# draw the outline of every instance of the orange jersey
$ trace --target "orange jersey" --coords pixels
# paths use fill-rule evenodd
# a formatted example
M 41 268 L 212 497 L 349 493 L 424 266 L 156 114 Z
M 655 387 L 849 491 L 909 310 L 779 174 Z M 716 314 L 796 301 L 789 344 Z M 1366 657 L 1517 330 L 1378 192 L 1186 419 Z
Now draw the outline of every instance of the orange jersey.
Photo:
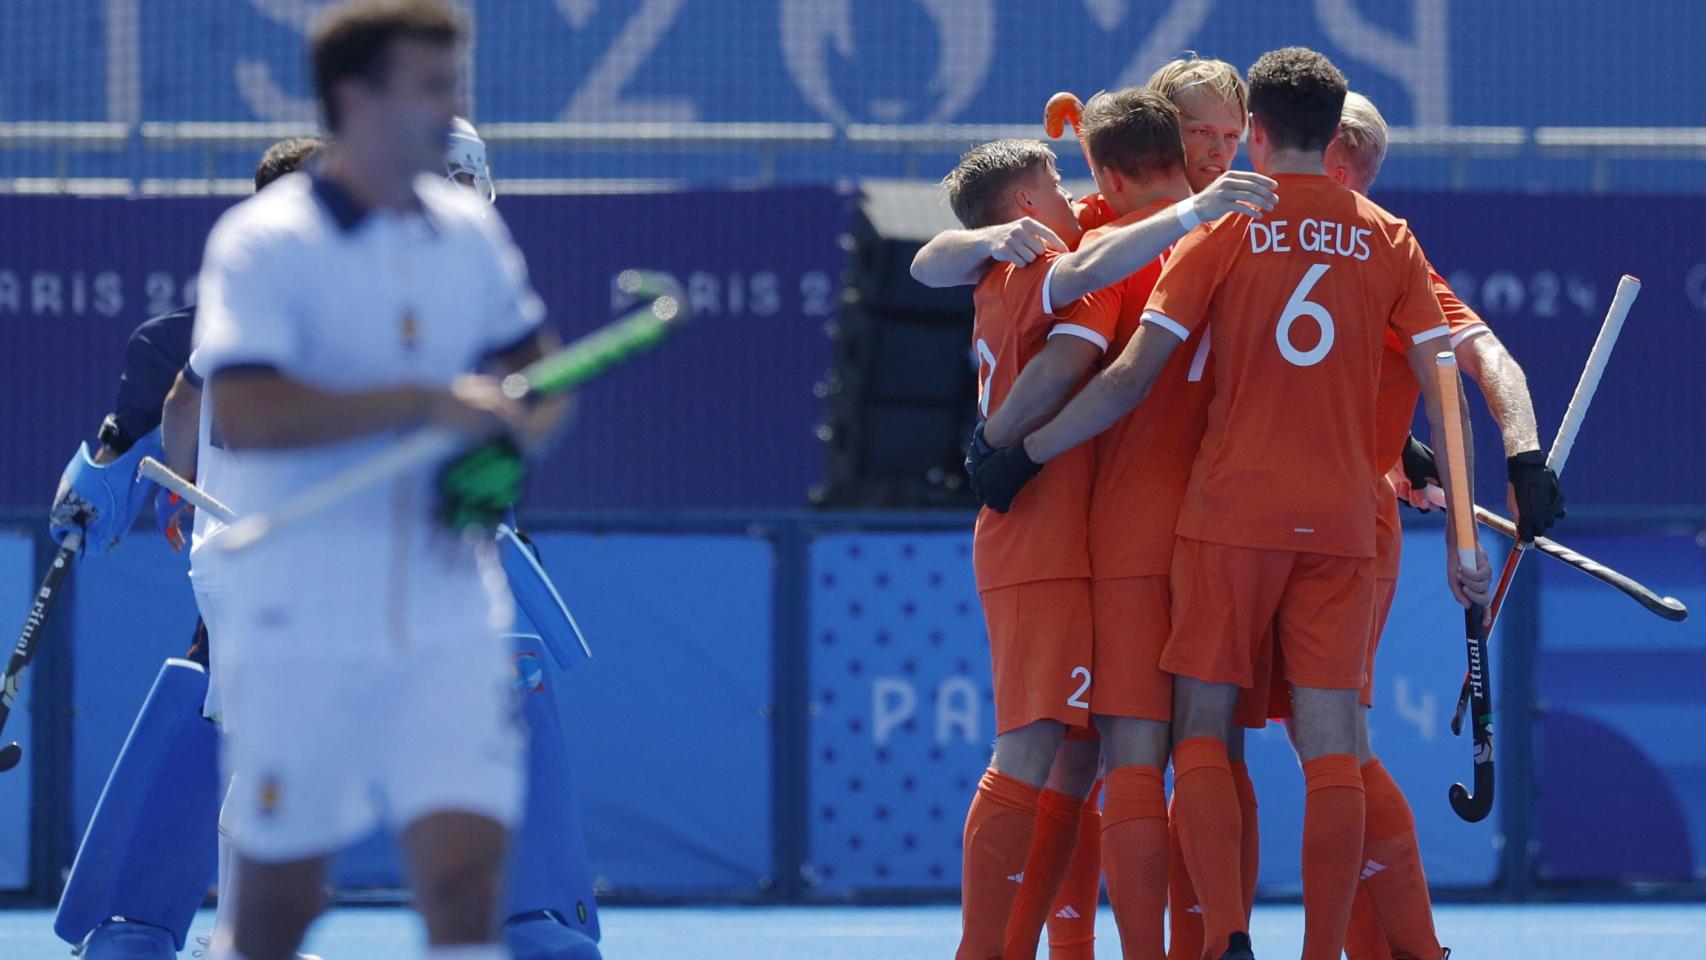
M 1170 358 L 1142 404 L 1095 439 L 1096 474 L 1092 488 L 1089 535 L 1092 576 L 1101 579 L 1164 575 L 1169 571 L 1179 509 L 1207 421 L 1208 402 L 1212 393 L 1207 376 L 1207 341 L 1200 330 Z M 1120 314 L 1107 356 L 1117 356 L 1136 331 L 1167 254 L 1107 289 L 1118 297 Z M 1140 221 L 1169 206 L 1169 201 L 1159 201 L 1085 235 L 1084 242 L 1113 229 Z
M 1022 492 L 1005 515 L 985 508 L 978 515 L 974 539 L 974 563 L 979 591 L 1041 580 L 1090 576 L 1086 533 L 1093 462 L 1093 445 L 1085 443 L 1053 461 Z M 1025 365 L 1055 335 L 1077 335 L 1106 347 L 1118 320 L 1114 298 L 1102 290 L 1048 313 L 1044 303 L 1048 277 L 1060 255 L 1050 252 L 1022 269 L 1003 263 L 994 264 L 975 288 L 974 348 L 978 361 L 980 415 L 986 418 L 999 408 Z
M 1207 431 L 1193 467 L 1177 530 L 1182 537 L 1230 545 L 1352 557 L 1375 556 L 1377 447 L 1374 410 L 1388 328 L 1406 345 L 1445 336 L 1445 319 L 1431 287 L 1427 261 L 1405 222 L 1322 175 L 1280 174 L 1279 204 L 1260 221 L 1232 214 L 1181 239 L 1163 270 L 1143 319 L 1186 339 L 1205 325 L 1215 362 Z
M 1396 338 L 1389 333 L 1376 403 L 1377 439 L 1377 463 L 1381 464 L 1377 481 L 1377 495 L 1380 499 L 1377 534 L 1378 578 L 1395 579 L 1401 564 L 1397 538 L 1401 535 L 1401 522 L 1395 494 L 1385 479 L 1385 474 L 1400 458 L 1409 433 L 1420 391 L 1403 349 Z M 1448 324 L 1451 346 L 1455 348 L 1466 339 L 1488 329 L 1480 316 L 1460 300 L 1444 279 L 1429 265 L 1432 288 Z
M 1072 205 L 1075 216 L 1084 231 L 1090 231 L 1107 225 L 1116 219 L 1116 216 L 1100 193 L 1091 193 L 1080 199 Z

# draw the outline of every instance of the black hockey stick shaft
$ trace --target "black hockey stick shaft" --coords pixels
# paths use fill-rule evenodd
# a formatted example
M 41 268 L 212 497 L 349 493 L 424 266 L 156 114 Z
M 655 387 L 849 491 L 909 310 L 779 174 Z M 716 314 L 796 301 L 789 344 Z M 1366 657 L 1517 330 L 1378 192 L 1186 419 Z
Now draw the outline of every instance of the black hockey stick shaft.
M 60 594 L 63 581 L 81 544 L 81 531 L 72 530 L 58 551 L 33 598 L 18 639 L 12 650 L 0 688 L 0 731 L 4 727 L 19 693 L 24 671 L 31 661 L 39 644 L 48 616 Z M 13 769 L 22 760 L 22 745 L 15 741 L 0 748 L 0 773 Z
M 1493 805 L 1495 779 L 1492 723 L 1493 711 L 1489 665 L 1484 625 L 1485 611 L 1480 605 L 1473 605 L 1465 613 L 1465 625 L 1473 714 L 1473 794 L 1459 782 L 1449 789 L 1449 800 L 1455 813 L 1467 822 L 1479 822 L 1487 816 Z

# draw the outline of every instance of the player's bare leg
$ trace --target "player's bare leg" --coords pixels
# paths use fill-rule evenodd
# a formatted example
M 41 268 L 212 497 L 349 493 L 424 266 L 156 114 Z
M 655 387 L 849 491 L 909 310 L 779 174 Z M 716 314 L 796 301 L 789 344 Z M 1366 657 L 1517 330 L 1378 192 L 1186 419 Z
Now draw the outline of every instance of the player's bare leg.
M 225 935 L 217 931 L 210 957 L 225 960 L 293 960 L 310 924 L 325 908 L 325 885 L 328 857 L 273 863 L 263 863 L 247 859 L 238 853 L 233 881 L 241 884 L 242 896 L 237 899 L 235 925 L 230 944 L 224 943 Z
M 1294 744 L 1305 775 L 1307 795 L 1305 811 L 1303 862 L 1305 919 L 1304 960 L 1337 960 L 1341 955 L 1361 865 L 1364 818 L 1364 795 L 1358 751 L 1359 738 L 1365 738 L 1357 691 L 1293 686 Z
M 503 955 L 497 946 L 499 887 L 508 839 L 505 826 L 487 817 L 465 812 L 443 812 L 426 815 L 407 826 L 401 835 L 401 847 L 408 862 L 418 910 L 425 921 L 429 942 L 435 947 L 493 944 L 494 958 Z
M 1241 956 L 1234 949 L 1243 949 L 1248 956 L 1242 873 L 1242 815 L 1228 752 L 1239 688 L 1231 684 L 1216 684 L 1178 675 L 1174 686 L 1173 759 L 1175 778 L 1175 802 L 1173 808 L 1179 827 L 1181 847 L 1202 908 L 1204 957 Z

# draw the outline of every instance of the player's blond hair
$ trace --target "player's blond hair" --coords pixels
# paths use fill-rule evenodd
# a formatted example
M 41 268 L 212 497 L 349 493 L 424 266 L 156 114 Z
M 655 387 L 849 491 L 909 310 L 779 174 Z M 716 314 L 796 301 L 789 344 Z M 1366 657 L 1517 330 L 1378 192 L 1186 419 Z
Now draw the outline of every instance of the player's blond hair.
M 1021 179 L 1043 170 L 1053 168 L 1056 162 L 1055 153 L 1039 140 L 1013 138 L 996 140 L 974 147 L 962 156 L 958 165 L 941 182 L 951 208 L 964 227 L 973 229 L 1013 220 L 1016 213 L 1009 202 L 1010 192 Z
M 1238 69 L 1225 61 L 1200 57 L 1195 52 L 1187 52 L 1182 56 L 1163 65 L 1152 74 L 1145 86 L 1165 97 L 1178 106 L 1183 95 L 1190 90 L 1204 87 L 1211 90 L 1236 111 L 1241 119 L 1248 114 L 1248 88 Z
M 1375 105 L 1366 96 L 1353 91 L 1346 94 L 1337 135 L 1328 150 L 1340 152 L 1345 163 L 1356 171 L 1364 187 L 1372 184 L 1379 172 L 1388 150 L 1389 140 L 1388 125 Z

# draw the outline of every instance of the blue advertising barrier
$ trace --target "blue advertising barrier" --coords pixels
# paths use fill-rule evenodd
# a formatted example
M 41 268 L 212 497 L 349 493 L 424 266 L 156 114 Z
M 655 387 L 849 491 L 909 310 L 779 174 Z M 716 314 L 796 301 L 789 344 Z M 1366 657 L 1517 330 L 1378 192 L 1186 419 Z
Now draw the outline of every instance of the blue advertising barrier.
M 1054 90 L 1092 91 L 1142 82 L 1161 61 L 1195 49 L 1244 67 L 1271 47 L 1302 43 L 1325 51 L 1400 124 L 1705 125 L 1692 45 L 1706 30 L 1698 4 L 1648 0 L 1514 0 L 1498 4 L 1441 0 L 1270 0 L 1257 4 L 1209 0 L 1061 0 L 1045 4 L 1009 0 L 625 0 L 599 3 L 594 0 L 459 2 L 475 29 L 467 67 L 473 116 L 486 121 L 649 121 L 1009 122 L 1033 119 Z M 301 120 L 314 116 L 303 50 L 318 0 L 125 0 L 71 5 L 57 0 L 9 0 L 0 23 L 0 120 Z M 1584 65 L 1634 62 L 1646 69 L 1584 69 Z
M 969 566 L 969 515 L 799 514 L 728 516 L 558 515 L 530 523 L 548 569 L 588 635 L 595 657 L 556 683 L 592 860 L 603 890 L 635 896 L 789 900 L 952 896 L 958 882 L 960 827 L 994 735 L 985 629 Z M 1706 788 L 1695 734 L 1706 720 L 1698 623 L 1665 624 L 1609 589 L 1542 557 L 1531 559 L 1493 642 L 1500 695 L 1498 806 L 1489 822 L 1471 827 L 1449 812 L 1444 788 L 1470 773 L 1470 746 L 1445 730 L 1464 663 L 1460 616 L 1441 588 L 1440 526 L 1423 521 L 1410 528 L 1399 595 L 1380 652 L 1373 744 L 1411 798 L 1431 878 L 1438 886 L 1534 897 L 1574 886 L 1697 880 L 1706 857 Z M 25 737 L 30 776 L 0 776 L 0 824 L 17 827 L 0 846 L 0 889 L 50 898 L 160 659 L 182 653 L 195 614 L 181 559 L 141 526 L 110 556 L 83 561 L 24 694 L 32 715 L 14 715 L 6 734 Z M 1706 606 L 1706 545 L 1698 530 L 1575 524 L 1566 541 L 1700 610 Z M 1282 733 L 1274 728 L 1250 741 L 1263 818 L 1263 889 L 1268 895 L 1295 893 L 1302 808 L 1301 778 Z M 21 609 L 45 555 L 38 536 L 0 533 L 0 594 Z M 384 842 L 355 847 L 338 864 L 345 886 L 394 888 L 401 880 Z M 56 736 L 41 718 L 70 718 L 70 736 Z

